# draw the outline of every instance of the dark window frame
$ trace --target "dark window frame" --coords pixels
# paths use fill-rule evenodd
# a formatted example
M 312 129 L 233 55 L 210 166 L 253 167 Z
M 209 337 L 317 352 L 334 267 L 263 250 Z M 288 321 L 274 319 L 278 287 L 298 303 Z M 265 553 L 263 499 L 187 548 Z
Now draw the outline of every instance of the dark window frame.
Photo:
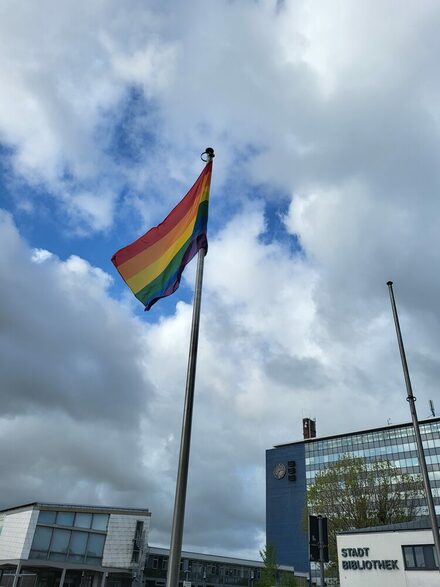
M 437 562 L 436 564 L 436 552 L 433 544 L 406 544 L 401 546 L 405 570 L 408 571 L 438 571 L 439 567 Z M 417 548 L 422 548 L 424 563 L 425 561 L 425 566 L 417 566 L 417 559 L 415 549 Z M 433 566 L 427 566 L 426 563 L 427 558 L 426 557 L 425 549 L 429 548 L 432 553 Z M 414 566 L 409 566 L 407 562 L 406 549 L 411 549 L 412 555 L 414 562 Z

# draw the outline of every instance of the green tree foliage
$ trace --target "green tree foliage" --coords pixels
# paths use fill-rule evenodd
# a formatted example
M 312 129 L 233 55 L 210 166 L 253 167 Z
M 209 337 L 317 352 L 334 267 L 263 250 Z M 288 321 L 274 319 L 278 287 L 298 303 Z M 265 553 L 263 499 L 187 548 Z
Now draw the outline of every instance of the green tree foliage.
M 256 583 L 256 587 L 272 587 L 280 585 L 282 587 L 296 587 L 297 583 L 295 577 L 287 573 L 280 572 L 276 559 L 275 546 L 268 544 L 260 551 L 260 555 L 264 564 L 264 566 L 261 572 L 260 578 Z
M 402 473 L 387 461 L 367 462 L 361 458 L 345 455 L 325 470 L 317 474 L 314 484 L 307 489 L 308 514 L 319 514 L 328 518 L 329 550 L 330 559 L 337 568 L 336 533 L 340 531 L 390 524 L 414 519 L 418 511 L 418 498 L 420 498 L 422 487 L 421 479 Z

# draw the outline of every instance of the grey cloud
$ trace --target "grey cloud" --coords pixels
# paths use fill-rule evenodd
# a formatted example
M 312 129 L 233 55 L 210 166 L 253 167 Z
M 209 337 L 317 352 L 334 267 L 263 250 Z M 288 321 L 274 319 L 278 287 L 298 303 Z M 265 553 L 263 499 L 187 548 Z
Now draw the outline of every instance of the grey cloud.
M 3 253 L 0 266 L 3 286 L 1 291 L 0 326 L 2 413 L 6 415 L 52 410 L 61 410 L 80 420 L 108 420 L 118 427 L 130 427 L 147 407 L 154 390 L 141 369 L 142 354 L 140 341 L 130 333 L 130 328 L 135 332 L 139 328 L 134 320 L 128 322 L 124 320 L 116 303 L 105 303 L 102 298 L 106 293 L 98 278 L 86 268 L 84 274 L 75 272 L 56 260 L 50 259 L 39 265 L 30 260 L 31 253 L 21 242 L 10 219 L 2 214 L 0 236 Z

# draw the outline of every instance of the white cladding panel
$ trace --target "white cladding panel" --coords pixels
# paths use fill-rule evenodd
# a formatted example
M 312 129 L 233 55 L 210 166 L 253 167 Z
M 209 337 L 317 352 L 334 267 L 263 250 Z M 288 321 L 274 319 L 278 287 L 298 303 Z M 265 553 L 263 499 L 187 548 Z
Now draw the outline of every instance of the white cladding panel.
M 14 513 L 6 514 L 3 521 L 3 525 L 0 536 L 0 560 L 17 559 L 27 559 L 29 555 L 30 550 L 38 517 L 38 510 L 31 509 Z
M 107 536 L 104 548 L 103 559 L 103 566 L 126 568 L 138 567 L 137 563 L 132 563 L 133 541 L 135 537 L 136 525 L 138 520 L 144 522 L 144 526 L 145 544 L 147 544 L 150 518 L 149 516 L 143 516 L 111 514 L 108 525 Z
M 340 587 L 438 587 L 440 584 L 439 571 L 406 571 L 403 558 L 402 545 L 433 544 L 432 531 L 415 531 L 391 532 L 343 535 L 337 536 L 340 580 Z M 343 561 L 355 561 L 359 561 L 362 566 L 362 561 L 397 561 L 397 569 L 388 570 L 382 569 L 361 570 L 357 569 L 343 569 Z M 369 549 L 368 556 L 352 556 L 342 557 L 342 548 Z

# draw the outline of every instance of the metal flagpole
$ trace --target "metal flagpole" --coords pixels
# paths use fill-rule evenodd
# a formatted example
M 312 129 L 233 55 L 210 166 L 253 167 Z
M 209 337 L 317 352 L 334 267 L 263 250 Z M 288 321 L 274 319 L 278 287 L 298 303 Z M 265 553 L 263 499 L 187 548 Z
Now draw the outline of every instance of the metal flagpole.
M 198 254 L 195 289 L 194 296 L 191 335 L 188 362 L 184 409 L 183 416 L 179 459 L 171 538 L 166 587 L 177 587 L 179 582 L 179 575 L 184 521 L 190 447 L 194 393 L 194 387 L 196 370 L 200 315 L 204 259 L 206 253 L 206 249 L 199 249 Z M 212 148 L 207 148 L 205 152 L 207 162 L 211 161 L 215 156 Z
M 389 291 L 394 320 L 398 342 L 405 381 L 407 392 L 407 400 L 409 403 L 415 435 L 419 462 L 422 474 L 428 506 L 429 513 L 439 568 L 440 572 L 440 539 L 439 530 L 432 493 L 424 452 L 416 409 L 415 404 L 416 399 L 413 394 L 405 352 L 400 327 L 393 290 L 393 282 L 388 280 L 387 284 Z
M 324 587 L 325 583 L 324 576 L 324 544 L 323 527 L 323 523 L 322 516 L 318 514 L 318 524 L 319 546 L 319 551 L 320 573 L 320 587 Z

